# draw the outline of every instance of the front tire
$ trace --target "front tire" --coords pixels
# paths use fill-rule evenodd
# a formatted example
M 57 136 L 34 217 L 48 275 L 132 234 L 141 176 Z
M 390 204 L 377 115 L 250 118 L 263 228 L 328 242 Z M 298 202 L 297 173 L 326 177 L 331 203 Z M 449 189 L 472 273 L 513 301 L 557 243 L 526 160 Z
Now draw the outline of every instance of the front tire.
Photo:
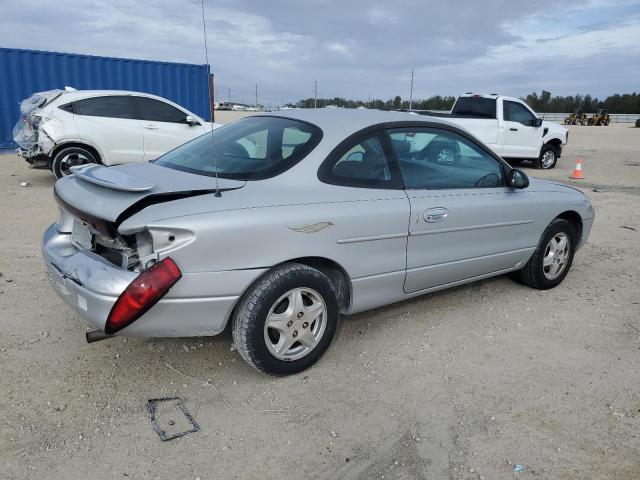
M 536 249 L 524 268 L 518 272 L 521 281 L 526 285 L 536 289 L 544 290 L 556 287 L 563 281 L 571 267 L 577 242 L 576 232 L 572 224 L 564 219 L 555 218 L 548 226 L 543 233 Z
M 558 154 L 558 150 L 554 146 L 549 144 L 545 144 L 542 148 L 538 159 L 534 161 L 534 168 L 539 169 L 551 169 L 555 168 L 557 162 Z
M 334 286 L 327 276 L 317 270 L 305 265 L 296 263 L 286 263 L 275 268 L 254 283 L 245 294 L 238 305 L 233 318 L 232 333 L 235 346 L 245 361 L 258 370 L 271 375 L 286 375 L 298 373 L 312 366 L 324 353 L 330 345 L 337 328 L 339 317 L 338 297 Z
M 57 152 L 53 158 L 51 164 L 51 170 L 58 179 L 71 174 L 71 167 L 79 165 L 94 163 L 99 163 L 99 162 L 95 155 L 88 148 L 74 146 L 63 148 Z

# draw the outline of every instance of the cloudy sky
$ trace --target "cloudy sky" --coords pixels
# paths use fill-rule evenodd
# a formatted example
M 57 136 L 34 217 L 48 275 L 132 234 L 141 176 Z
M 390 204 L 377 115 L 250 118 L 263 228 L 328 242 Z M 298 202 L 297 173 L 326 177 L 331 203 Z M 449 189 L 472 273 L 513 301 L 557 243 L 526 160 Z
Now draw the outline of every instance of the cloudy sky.
M 319 96 L 361 99 L 400 96 L 408 99 L 410 71 L 415 70 L 414 97 L 422 98 L 437 94 L 452 95 L 468 91 L 497 92 L 518 96 L 543 88 L 555 94 L 589 93 L 601 97 L 618 92 L 640 91 L 640 0 L 481 0 L 402 0 L 378 2 L 355 0 L 205 0 L 210 63 L 216 76 L 217 100 L 226 100 L 230 87 L 232 101 L 253 103 L 255 83 L 259 85 L 259 102 L 275 105 L 312 96 L 314 78 L 318 80 Z M 2 0 L 0 23 L 0 46 L 205 64 L 200 0 Z

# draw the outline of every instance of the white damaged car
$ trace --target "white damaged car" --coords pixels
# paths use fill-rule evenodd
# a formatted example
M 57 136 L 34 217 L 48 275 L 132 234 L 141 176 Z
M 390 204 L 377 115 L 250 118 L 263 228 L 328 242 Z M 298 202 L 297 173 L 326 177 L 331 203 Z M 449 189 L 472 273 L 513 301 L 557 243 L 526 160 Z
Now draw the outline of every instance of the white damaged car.
M 54 90 L 36 93 L 21 103 L 21 117 L 13 129 L 14 140 L 19 146 L 17 151 L 33 168 L 50 168 L 58 178 L 68 175 L 72 166 L 94 163 L 106 166 L 147 161 L 152 160 L 211 129 L 211 124 L 181 106 L 161 97 L 144 93 L 127 91 L 87 90 Z

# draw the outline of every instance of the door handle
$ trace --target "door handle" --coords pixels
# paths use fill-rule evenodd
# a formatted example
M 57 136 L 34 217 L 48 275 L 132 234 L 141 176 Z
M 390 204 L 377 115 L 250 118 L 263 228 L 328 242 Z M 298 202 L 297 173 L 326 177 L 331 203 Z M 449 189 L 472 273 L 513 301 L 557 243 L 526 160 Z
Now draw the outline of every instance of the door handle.
M 424 212 L 424 220 L 430 223 L 434 223 L 443 221 L 447 219 L 449 212 L 446 208 L 440 207 L 429 209 Z
M 159 128 L 158 127 L 154 125 L 144 125 L 143 128 L 151 130 L 155 130 Z
M 510 128 L 510 131 L 518 131 L 518 129 L 516 128 Z

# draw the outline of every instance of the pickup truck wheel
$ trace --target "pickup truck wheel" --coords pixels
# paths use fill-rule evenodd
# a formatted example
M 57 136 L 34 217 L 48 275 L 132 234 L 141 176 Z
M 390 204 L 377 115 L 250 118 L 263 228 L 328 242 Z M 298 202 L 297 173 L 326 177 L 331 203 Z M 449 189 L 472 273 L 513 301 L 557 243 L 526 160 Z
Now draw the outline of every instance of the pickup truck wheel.
M 245 361 L 258 370 L 271 375 L 286 375 L 300 372 L 310 367 L 322 356 L 329 346 L 336 332 L 339 316 L 339 310 L 336 290 L 328 277 L 319 271 L 308 266 L 295 263 L 288 263 L 277 267 L 254 283 L 244 295 L 234 314 L 232 329 L 233 340 L 238 351 Z
M 518 272 L 520 279 L 524 284 L 533 288 L 543 290 L 552 288 L 560 284 L 566 276 L 572 264 L 577 238 L 574 227 L 567 220 L 555 218 L 547 227 L 543 233 L 536 249 L 524 268 Z
M 541 169 L 551 169 L 556 166 L 557 158 L 557 150 L 553 145 L 547 144 L 542 147 L 539 158 L 534 162 L 534 168 Z
M 92 163 L 98 163 L 97 159 L 92 152 L 84 148 L 83 147 L 71 147 L 63 148 L 54 155 L 51 164 L 51 169 L 56 177 L 59 179 L 72 173 L 70 169 L 74 166 Z

